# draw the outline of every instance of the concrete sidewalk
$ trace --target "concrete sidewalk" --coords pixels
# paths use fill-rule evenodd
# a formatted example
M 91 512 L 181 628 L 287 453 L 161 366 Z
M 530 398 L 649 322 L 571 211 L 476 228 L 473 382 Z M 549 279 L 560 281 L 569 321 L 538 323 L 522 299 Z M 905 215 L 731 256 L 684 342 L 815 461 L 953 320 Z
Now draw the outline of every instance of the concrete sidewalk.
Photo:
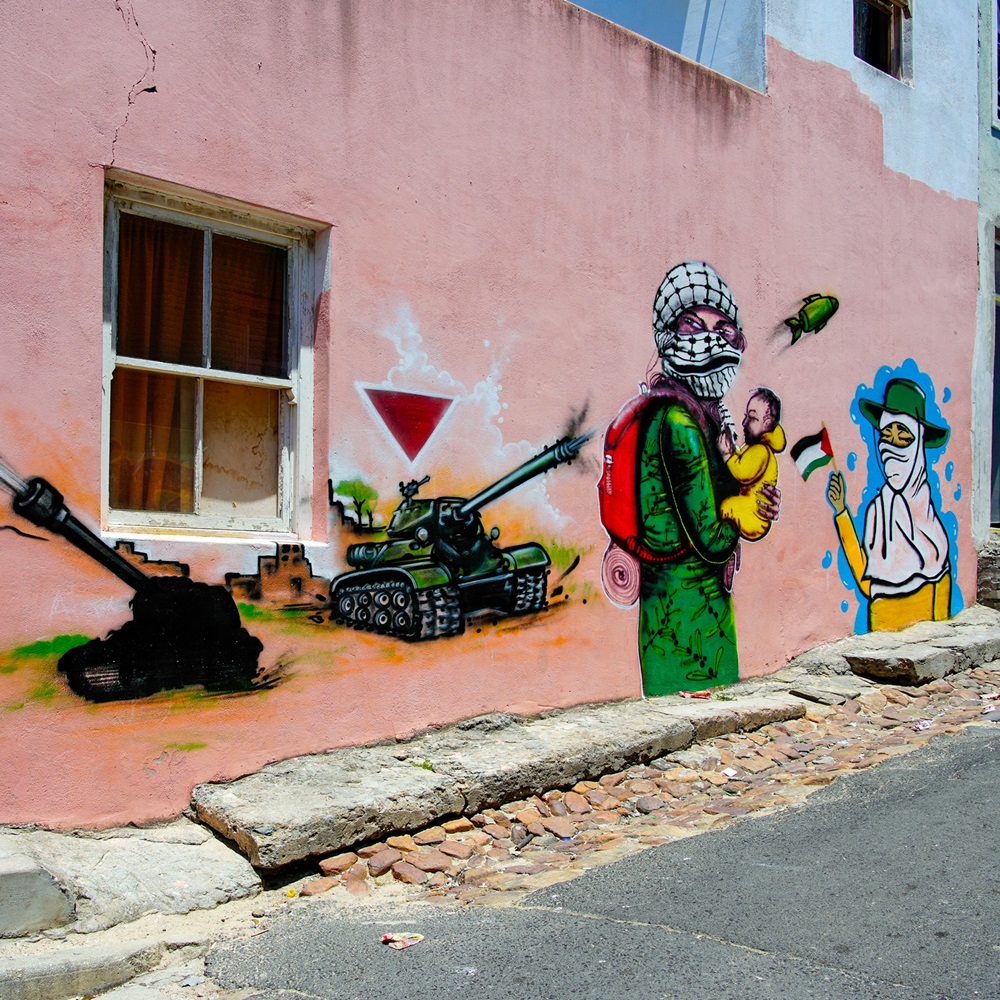
M 182 948 L 203 947 L 174 924 L 170 935 L 162 927 L 138 933 L 155 915 L 184 914 L 260 893 L 263 881 L 254 866 L 267 872 L 462 814 L 471 814 L 522 796 L 558 788 L 670 754 L 705 739 L 803 715 L 810 701 L 835 704 L 853 696 L 867 684 L 859 675 L 911 685 L 1000 659 L 1000 612 L 977 606 L 947 623 L 924 623 L 902 633 L 856 636 L 805 653 L 776 675 L 744 681 L 703 701 L 674 697 L 575 708 L 529 719 L 494 714 L 402 742 L 339 750 L 278 763 L 237 781 L 194 789 L 194 816 L 161 827 L 72 834 L 13 828 L 0 829 L 0 936 L 20 938 L 0 946 L 0 1000 L 30 1000 L 94 993 L 124 982 Z

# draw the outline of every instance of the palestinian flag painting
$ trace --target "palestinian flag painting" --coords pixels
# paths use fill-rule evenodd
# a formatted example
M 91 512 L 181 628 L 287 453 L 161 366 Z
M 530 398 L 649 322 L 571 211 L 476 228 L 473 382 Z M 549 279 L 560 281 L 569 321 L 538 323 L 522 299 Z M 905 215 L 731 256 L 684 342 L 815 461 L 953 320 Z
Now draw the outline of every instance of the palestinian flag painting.
M 823 427 L 821 432 L 801 438 L 791 449 L 790 453 L 803 479 L 807 480 L 811 473 L 817 469 L 832 462 L 834 458 L 832 447 L 827 430 Z

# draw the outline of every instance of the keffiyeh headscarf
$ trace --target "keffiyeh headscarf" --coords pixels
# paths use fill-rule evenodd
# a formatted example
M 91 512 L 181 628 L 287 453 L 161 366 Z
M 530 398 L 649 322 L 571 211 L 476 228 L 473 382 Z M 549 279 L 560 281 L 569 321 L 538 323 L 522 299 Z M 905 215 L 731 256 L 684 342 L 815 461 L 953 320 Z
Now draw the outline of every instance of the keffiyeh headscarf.
M 653 311 L 654 338 L 665 375 L 685 383 L 698 398 L 718 402 L 723 422 L 735 430 L 734 421 L 721 401 L 733 382 L 743 353 L 715 331 L 706 331 L 693 335 L 678 335 L 677 320 L 685 310 L 702 306 L 711 307 L 725 316 L 740 330 L 739 313 L 731 292 L 724 280 L 712 266 L 704 262 L 689 261 L 679 264 L 668 271 L 655 297 Z

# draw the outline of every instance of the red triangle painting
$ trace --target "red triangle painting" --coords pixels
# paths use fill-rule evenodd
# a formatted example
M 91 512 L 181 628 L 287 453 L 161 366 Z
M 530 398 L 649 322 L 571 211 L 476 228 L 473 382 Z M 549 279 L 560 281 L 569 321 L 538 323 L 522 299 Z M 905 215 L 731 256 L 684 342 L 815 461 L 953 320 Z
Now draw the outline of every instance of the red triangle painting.
M 365 386 L 359 386 L 370 402 L 390 434 L 410 461 L 414 461 L 440 423 L 454 401 L 453 398 L 406 391 Z

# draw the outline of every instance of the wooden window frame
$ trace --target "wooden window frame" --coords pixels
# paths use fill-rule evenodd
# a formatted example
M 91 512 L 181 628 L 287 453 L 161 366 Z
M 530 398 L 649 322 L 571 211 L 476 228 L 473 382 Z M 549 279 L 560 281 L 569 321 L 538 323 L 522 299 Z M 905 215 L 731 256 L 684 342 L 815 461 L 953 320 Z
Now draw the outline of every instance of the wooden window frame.
M 314 320 L 315 240 L 319 228 L 302 219 L 118 171 L 108 171 L 105 187 L 104 295 L 103 307 L 102 520 L 105 530 L 141 536 L 151 534 L 283 538 L 294 539 L 310 533 L 309 504 L 297 504 L 296 497 L 312 495 L 313 358 L 312 333 Z M 249 239 L 283 249 L 287 255 L 285 307 L 287 377 L 271 377 L 122 356 L 116 354 L 119 257 L 119 220 L 122 211 L 200 230 L 207 234 L 204 254 L 203 335 L 209 337 L 211 306 L 211 234 Z M 195 466 L 195 513 L 119 510 L 110 506 L 111 382 L 116 368 L 197 378 L 198 395 Z M 279 401 L 277 516 L 229 515 L 199 513 L 203 470 L 203 393 L 206 380 L 275 390 Z
M 891 17 L 890 28 L 892 35 L 890 42 L 890 51 L 894 53 L 895 63 L 889 69 L 885 69 L 869 61 L 855 51 L 855 58 L 882 74 L 906 84 L 911 77 L 910 38 L 912 11 L 911 0 L 859 0 Z

